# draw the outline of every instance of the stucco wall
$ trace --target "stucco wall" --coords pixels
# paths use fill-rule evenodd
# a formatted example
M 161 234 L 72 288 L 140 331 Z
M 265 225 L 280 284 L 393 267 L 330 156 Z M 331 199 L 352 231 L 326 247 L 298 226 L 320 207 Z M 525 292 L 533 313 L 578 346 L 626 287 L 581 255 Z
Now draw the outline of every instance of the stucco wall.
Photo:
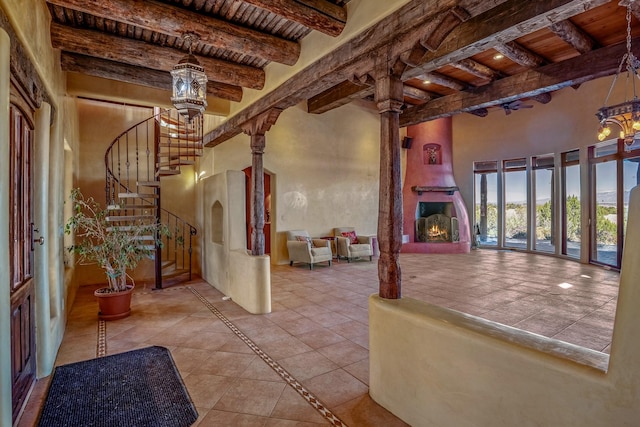
M 272 262 L 281 264 L 288 262 L 285 231 L 293 229 L 305 229 L 313 236 L 333 236 L 333 227 L 354 226 L 359 234 L 377 234 L 377 226 L 379 175 L 379 117 L 376 112 L 353 105 L 347 105 L 321 115 L 306 114 L 305 105 L 298 105 L 282 112 L 277 122 L 266 134 L 266 146 L 264 156 L 264 170 L 272 175 L 272 236 L 271 254 Z M 242 170 L 251 165 L 250 137 L 246 135 L 240 135 L 212 149 L 200 164 L 203 174 L 208 175 L 228 170 Z
M 253 256 L 246 250 L 245 209 L 245 176 L 243 172 L 231 170 L 205 178 L 199 184 L 202 202 L 203 232 L 201 238 L 203 278 L 213 286 L 249 312 L 255 314 L 269 313 L 271 309 L 270 268 L 269 256 Z

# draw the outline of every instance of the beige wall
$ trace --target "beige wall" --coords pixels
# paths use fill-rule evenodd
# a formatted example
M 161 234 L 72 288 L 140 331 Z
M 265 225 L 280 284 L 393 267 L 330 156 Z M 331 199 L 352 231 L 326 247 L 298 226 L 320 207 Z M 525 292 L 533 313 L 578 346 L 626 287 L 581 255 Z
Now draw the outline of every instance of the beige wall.
M 114 139 L 130 127 L 152 116 L 154 111 L 150 108 L 133 106 L 82 99 L 77 99 L 79 123 L 78 172 L 73 186 L 79 188 L 85 197 L 92 197 L 104 207 L 106 203 L 105 185 L 106 171 L 104 159 L 107 148 Z M 76 265 L 75 270 L 75 283 L 80 286 L 85 285 L 106 283 L 106 278 L 104 270 L 94 265 Z M 134 280 L 149 279 L 153 277 L 153 263 L 149 261 L 143 261 L 133 274 Z M 127 165 L 121 164 L 123 174 Z
M 473 216 L 473 161 L 501 160 L 564 152 L 580 148 L 582 157 L 586 160 L 586 148 L 598 142 L 596 136 L 599 124 L 595 114 L 603 104 L 611 83 L 612 78 L 604 78 L 580 85 L 578 89 L 568 88 L 553 93 L 551 103 L 541 104 L 534 101 L 525 101 L 534 108 L 518 110 L 507 116 L 502 109 L 492 109 L 489 115 L 483 118 L 468 114 L 460 114 L 453 117 L 453 163 L 456 182 L 464 199 L 468 212 Z M 609 104 L 620 102 L 625 98 L 617 84 Z M 583 200 L 587 199 L 587 187 L 583 186 Z M 585 183 L 586 177 L 586 167 L 582 174 Z M 588 242 L 588 234 L 582 240 Z
M 348 105 L 321 115 L 307 114 L 302 104 L 282 112 L 277 122 L 266 135 L 266 146 L 264 156 L 264 168 L 272 177 L 272 250 L 271 255 L 273 263 L 288 263 L 285 231 L 292 229 L 306 229 L 313 236 L 332 236 L 334 227 L 354 226 L 359 234 L 377 234 L 377 226 L 379 171 L 379 119 L 377 113 L 354 105 Z M 208 151 L 200 164 L 202 170 L 206 176 L 228 170 L 242 170 L 251 165 L 250 137 L 242 134 Z

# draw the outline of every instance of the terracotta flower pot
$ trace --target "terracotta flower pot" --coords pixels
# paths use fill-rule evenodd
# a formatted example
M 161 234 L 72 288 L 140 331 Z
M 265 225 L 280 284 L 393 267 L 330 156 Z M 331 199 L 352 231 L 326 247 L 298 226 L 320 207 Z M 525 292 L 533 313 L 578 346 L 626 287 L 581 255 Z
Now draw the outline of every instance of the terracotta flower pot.
M 102 320 L 117 320 L 129 316 L 131 311 L 130 307 L 131 301 L 131 294 L 134 287 L 133 285 L 129 285 L 127 290 L 123 291 L 113 292 L 109 291 L 108 288 L 103 288 L 97 289 L 94 293 L 98 300 L 99 308 L 99 318 Z

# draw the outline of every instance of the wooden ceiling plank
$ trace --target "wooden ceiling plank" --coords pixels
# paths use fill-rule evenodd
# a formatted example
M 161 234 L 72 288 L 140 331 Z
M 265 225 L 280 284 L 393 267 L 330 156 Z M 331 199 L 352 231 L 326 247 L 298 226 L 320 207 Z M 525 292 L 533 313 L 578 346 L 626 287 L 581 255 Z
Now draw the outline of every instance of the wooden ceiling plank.
M 594 49 L 596 45 L 594 40 L 588 35 L 568 20 L 564 20 L 555 23 L 550 26 L 550 30 L 579 52 L 582 54 L 586 53 Z
M 508 0 L 501 4 L 464 22 L 452 30 L 436 51 L 426 53 L 417 67 L 406 71 L 403 76 L 403 80 L 417 77 L 425 72 L 433 71 L 452 62 L 457 62 L 482 52 L 498 43 L 502 43 L 514 40 L 523 35 L 528 34 L 570 17 L 608 2 L 610 0 L 548 0 L 542 1 L 520 0 Z
M 118 62 L 123 62 L 133 65 L 169 72 L 185 55 L 183 51 L 151 44 L 140 41 L 124 38 L 101 32 L 69 27 L 52 22 L 51 27 L 51 36 L 53 47 L 61 50 Z M 264 86 L 265 74 L 263 70 L 256 68 L 207 57 L 196 56 L 199 62 L 205 69 L 208 79 L 215 81 L 232 85 L 260 89 Z
M 517 100 L 526 97 L 534 97 L 540 94 L 568 87 L 598 78 L 614 74 L 618 68 L 620 59 L 626 51 L 626 43 L 621 43 L 598 49 L 562 62 L 551 64 L 498 80 L 488 85 L 476 89 L 472 92 L 461 92 L 435 99 L 423 105 L 407 108 L 400 117 L 400 126 L 407 126 L 442 117 L 450 116 L 458 113 L 471 111 Z M 640 38 L 635 38 L 632 43 L 636 47 L 640 42 Z M 635 49 L 634 54 L 638 54 L 640 49 Z
M 493 48 L 514 62 L 525 67 L 534 68 L 540 66 L 546 62 L 543 58 L 527 49 L 526 49 L 514 41 L 496 44 Z
M 214 147 L 239 134 L 241 124 L 273 107 L 286 109 L 310 98 L 357 74 L 368 73 L 374 67 L 374 52 L 384 46 L 391 44 L 398 55 L 412 47 L 424 34 L 425 25 L 442 15 L 442 13 L 456 6 L 458 0 L 439 0 L 437 5 L 420 1 L 413 1 L 403 6 L 395 13 L 383 19 L 324 57 L 287 80 L 287 84 L 278 87 L 224 122 L 219 126 L 205 135 L 204 142 L 207 147 Z
M 242 0 L 246 3 L 249 3 L 261 9 L 268 11 L 309 28 L 334 37 L 341 34 L 347 21 L 347 15 L 346 8 L 335 5 L 325 0 Z
M 137 66 L 129 65 L 112 61 L 76 54 L 63 52 L 61 55 L 61 64 L 63 71 L 76 72 L 102 78 L 140 85 L 168 91 L 172 91 L 172 79 L 170 73 Z M 209 81 L 207 85 L 207 95 L 236 102 L 241 101 L 243 92 L 241 87 L 212 81 Z
M 176 37 L 182 37 L 186 30 L 197 34 L 200 42 L 239 53 L 252 52 L 253 56 L 288 65 L 292 65 L 297 62 L 300 52 L 300 47 L 298 43 L 260 32 L 205 15 L 151 0 L 120 0 L 98 1 L 74 0 L 46 0 L 49 4 L 66 7 L 96 16 L 107 18 L 116 16 L 120 22 Z

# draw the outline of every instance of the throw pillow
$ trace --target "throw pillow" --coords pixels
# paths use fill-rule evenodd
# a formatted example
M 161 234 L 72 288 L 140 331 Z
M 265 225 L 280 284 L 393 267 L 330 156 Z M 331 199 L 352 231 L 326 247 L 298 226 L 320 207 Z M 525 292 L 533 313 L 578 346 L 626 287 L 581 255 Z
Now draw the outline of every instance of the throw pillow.
M 349 239 L 351 244 L 357 244 L 358 242 L 357 238 L 356 233 L 355 231 L 351 231 L 347 232 L 343 232 L 341 233 L 343 237 L 345 237 Z
M 307 236 L 302 236 L 298 235 L 294 237 L 297 239 L 295 240 L 299 241 L 306 242 L 312 245 L 313 247 L 313 243 L 311 238 Z

